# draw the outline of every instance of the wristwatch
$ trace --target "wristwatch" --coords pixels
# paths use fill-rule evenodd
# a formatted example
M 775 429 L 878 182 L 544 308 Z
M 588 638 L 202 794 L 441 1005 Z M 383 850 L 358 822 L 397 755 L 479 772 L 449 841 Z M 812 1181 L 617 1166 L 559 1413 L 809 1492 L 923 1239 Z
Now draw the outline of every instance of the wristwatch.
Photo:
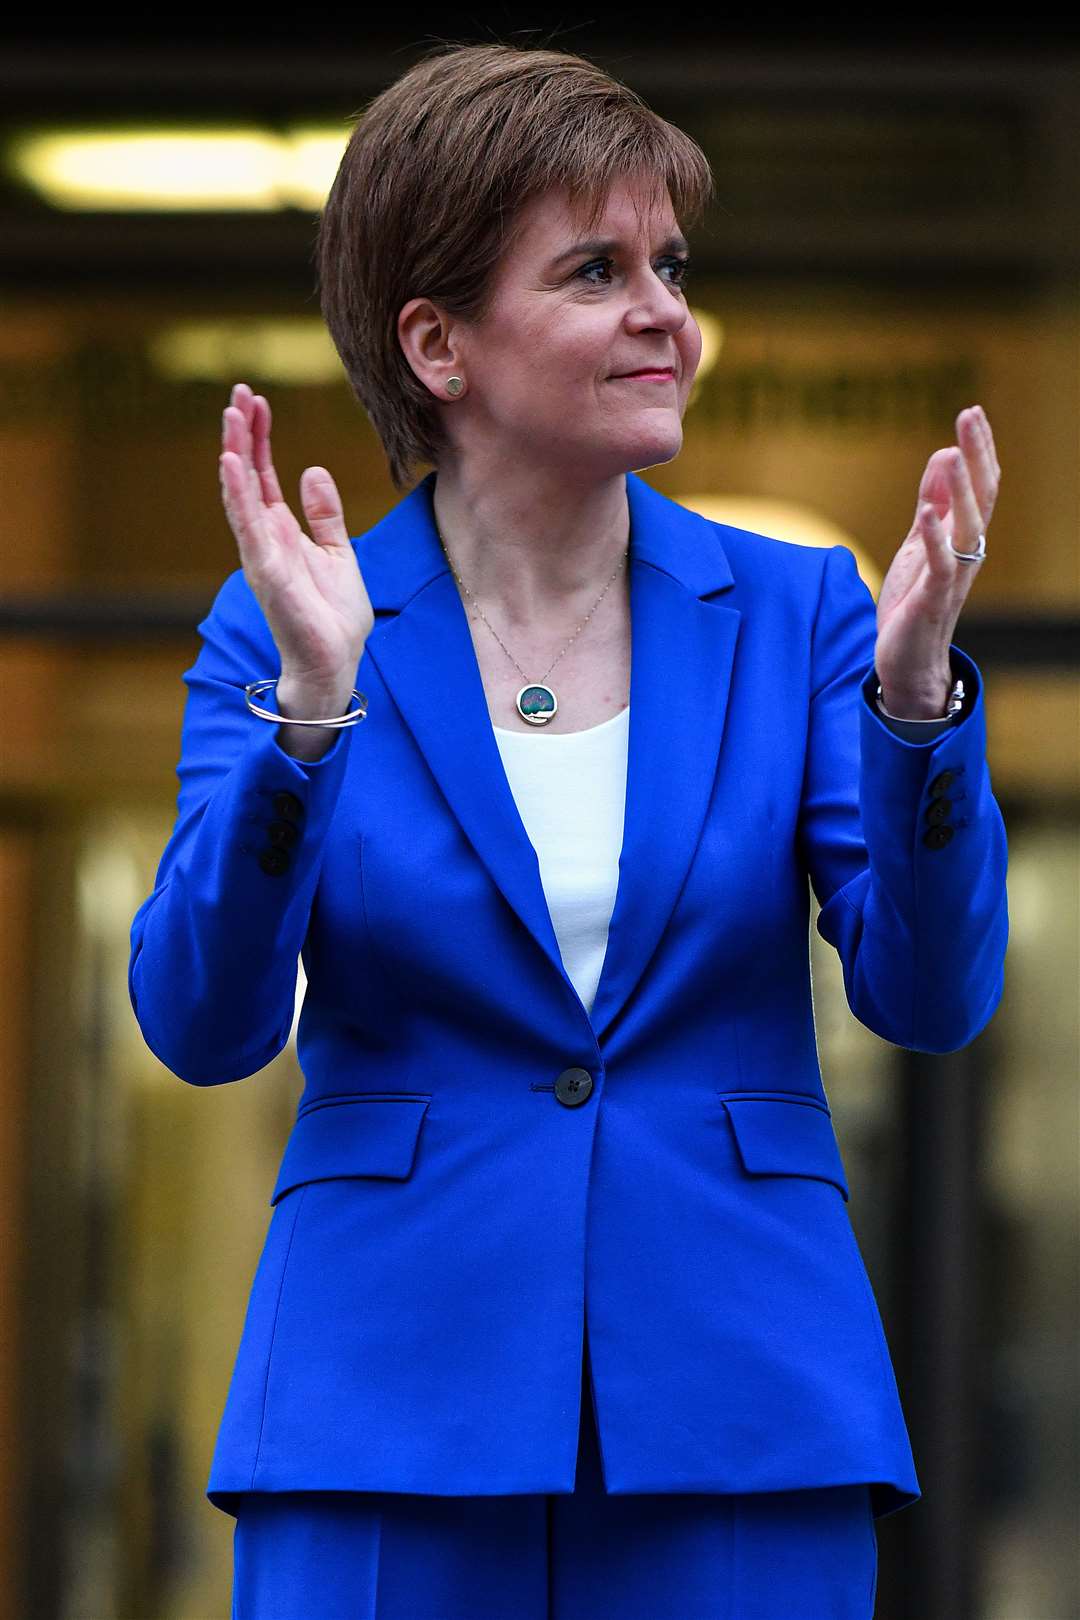
M 945 716 L 926 719 L 915 719 L 893 716 L 885 708 L 882 702 L 882 686 L 878 684 L 876 690 L 876 700 L 879 711 L 888 718 L 894 720 L 903 720 L 905 724 L 915 725 L 926 724 L 941 724 L 942 720 L 954 718 L 962 712 L 965 692 L 963 679 L 958 677 L 950 695 Z

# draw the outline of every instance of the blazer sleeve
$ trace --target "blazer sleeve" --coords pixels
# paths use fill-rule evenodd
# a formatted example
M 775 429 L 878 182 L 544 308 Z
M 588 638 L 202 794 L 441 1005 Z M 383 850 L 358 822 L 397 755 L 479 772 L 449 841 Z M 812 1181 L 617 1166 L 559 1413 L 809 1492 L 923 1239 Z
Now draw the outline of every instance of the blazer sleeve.
M 188 688 L 182 729 L 176 821 L 158 868 L 153 890 L 135 914 L 131 928 L 128 985 L 131 1002 L 146 1044 L 176 1076 L 194 1085 L 213 1085 L 245 1077 L 268 1064 L 286 1045 L 294 1015 L 298 960 L 306 933 L 327 832 L 342 783 L 353 728 L 343 728 L 319 761 L 302 764 L 279 747 L 276 726 L 249 713 L 243 693 L 247 682 L 280 674 L 280 659 L 267 622 L 241 570 L 228 577 L 199 629 L 202 644 L 193 667 L 182 676 Z
M 807 746 L 799 823 L 800 846 L 820 908 L 816 930 L 840 955 L 847 999 L 854 1016 L 883 1039 L 912 1050 L 940 1053 L 961 1049 L 990 1021 L 1003 993 L 1008 924 L 1006 881 L 1007 844 L 1003 818 L 992 791 L 986 756 L 986 728 L 981 671 L 957 645 L 950 646 L 952 673 L 965 681 L 964 711 L 926 741 L 913 741 L 891 726 L 875 707 L 876 605 L 848 547 L 835 546 L 826 551 L 814 628 Z
M 884 725 L 894 734 L 913 742 L 923 743 L 933 740 L 943 731 L 951 729 L 961 716 L 951 716 L 931 721 L 906 721 L 880 714 L 874 705 Z M 868 693 L 865 700 L 869 703 L 871 700 Z

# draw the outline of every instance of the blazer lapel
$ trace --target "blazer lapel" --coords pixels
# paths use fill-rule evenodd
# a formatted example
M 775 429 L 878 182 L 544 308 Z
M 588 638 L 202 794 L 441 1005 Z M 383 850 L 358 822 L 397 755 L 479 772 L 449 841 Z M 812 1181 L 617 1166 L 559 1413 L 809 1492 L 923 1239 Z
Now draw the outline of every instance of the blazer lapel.
M 660 940 L 701 835 L 718 761 L 740 617 L 739 610 L 705 599 L 735 584 L 716 528 L 629 474 L 631 654 L 630 719 L 624 838 L 607 950 L 591 1016 L 592 1029 L 598 1040 L 626 1003 Z M 432 501 L 436 475 L 432 472 L 359 543 L 360 562 L 377 620 L 365 647 L 458 822 L 507 901 L 571 991 L 545 897 L 538 862 L 507 781 L 490 718 L 465 609 L 435 530 Z
M 504 770 L 491 722 L 465 608 L 438 538 L 431 504 L 436 474 L 430 474 L 365 537 L 359 560 L 377 621 L 365 646 L 457 821 L 500 890 L 561 976 L 566 975 L 543 889 L 536 852 L 523 825 Z
M 658 945 L 699 842 L 717 770 L 741 614 L 738 609 L 707 599 L 735 585 L 716 527 L 629 474 L 627 480 L 630 521 L 631 668 L 629 742 L 624 833 L 618 884 L 607 949 L 590 1019 L 599 1041 L 626 1003 Z

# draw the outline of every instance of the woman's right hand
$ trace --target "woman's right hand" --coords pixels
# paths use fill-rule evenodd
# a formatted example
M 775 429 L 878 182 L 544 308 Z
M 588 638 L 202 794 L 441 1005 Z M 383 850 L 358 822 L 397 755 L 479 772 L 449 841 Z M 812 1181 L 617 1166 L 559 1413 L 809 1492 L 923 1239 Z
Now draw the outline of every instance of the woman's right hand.
M 300 478 L 300 496 L 312 537 L 305 534 L 283 498 L 272 460 L 270 445 L 271 412 L 268 401 L 244 383 L 236 383 L 224 413 L 219 471 L 225 512 L 236 539 L 243 572 L 264 613 L 281 657 L 281 686 L 295 693 L 349 693 L 375 616 L 345 525 L 341 500 L 332 476 L 324 467 L 307 467 Z

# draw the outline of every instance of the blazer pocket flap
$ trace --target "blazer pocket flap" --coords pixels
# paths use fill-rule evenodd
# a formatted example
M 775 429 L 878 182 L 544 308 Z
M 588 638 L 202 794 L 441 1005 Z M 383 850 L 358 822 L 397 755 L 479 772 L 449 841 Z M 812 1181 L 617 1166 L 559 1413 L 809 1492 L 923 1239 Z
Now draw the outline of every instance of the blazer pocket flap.
M 403 1180 L 411 1175 L 420 1128 L 431 1099 L 427 1097 L 383 1097 L 321 1103 L 298 1117 L 291 1131 L 270 1202 L 272 1207 L 290 1190 L 306 1182 L 343 1177 L 378 1177 Z
M 815 1104 L 779 1098 L 724 1099 L 744 1169 L 752 1175 L 793 1175 L 831 1181 L 848 1201 L 848 1185 L 830 1114 Z

